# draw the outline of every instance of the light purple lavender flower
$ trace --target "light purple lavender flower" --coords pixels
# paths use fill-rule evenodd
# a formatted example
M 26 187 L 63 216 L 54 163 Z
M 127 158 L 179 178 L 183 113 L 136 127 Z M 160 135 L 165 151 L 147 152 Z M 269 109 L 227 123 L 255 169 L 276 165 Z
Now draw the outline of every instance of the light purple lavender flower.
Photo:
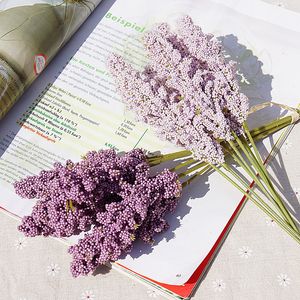
M 107 63 L 116 82 L 118 89 L 128 108 L 135 111 L 138 119 L 154 126 L 159 136 L 192 151 L 197 159 L 213 163 L 221 163 L 225 160 L 219 141 L 232 139 L 231 131 L 235 131 L 239 135 L 242 131 L 242 123 L 246 120 L 248 109 L 248 98 L 240 92 L 235 75 L 235 63 L 231 61 L 226 62 L 220 42 L 211 35 L 204 34 L 199 26 L 194 25 L 190 17 L 186 16 L 178 21 L 178 34 L 171 32 L 168 24 L 164 23 L 158 25 L 145 35 L 144 40 L 150 59 L 150 64 L 141 73 L 136 70 L 120 56 L 112 55 Z

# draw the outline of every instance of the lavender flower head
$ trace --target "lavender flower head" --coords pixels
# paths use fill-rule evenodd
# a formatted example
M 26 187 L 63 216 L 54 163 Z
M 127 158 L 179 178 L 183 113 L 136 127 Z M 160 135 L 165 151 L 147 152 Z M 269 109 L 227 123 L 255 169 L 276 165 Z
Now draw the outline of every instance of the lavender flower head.
M 28 177 L 14 184 L 16 193 L 22 197 L 31 199 L 34 198 L 39 199 L 33 209 L 31 216 L 25 216 L 22 223 L 18 228 L 27 236 L 34 236 L 38 235 L 62 237 L 70 236 L 90 229 L 92 225 L 97 224 L 96 219 L 97 213 L 103 211 L 106 203 L 114 200 L 112 195 L 120 191 L 120 181 L 127 182 L 135 181 L 136 169 L 141 164 L 145 164 L 145 154 L 140 150 L 134 150 L 123 156 L 119 156 L 112 150 L 102 150 L 98 152 L 94 151 L 87 154 L 85 159 L 77 163 L 71 161 L 67 161 L 65 166 L 59 163 L 54 164 L 54 169 L 42 172 L 37 176 Z
M 148 243 L 153 243 L 153 236 L 157 233 L 167 229 L 168 225 L 164 217 L 166 213 L 174 210 L 177 204 L 181 189 L 176 174 L 167 170 L 154 177 L 149 177 L 148 170 L 145 169 L 145 173 L 137 178 L 133 185 L 127 184 L 123 186 L 122 190 L 119 194 L 122 200 L 116 203 L 107 204 L 105 212 L 96 214 L 99 225 L 94 227 L 93 231 L 89 233 L 75 245 L 70 247 L 69 251 L 73 256 L 73 261 L 71 265 L 71 271 L 74 277 L 81 275 L 86 275 L 95 270 L 97 266 L 108 262 L 117 260 L 122 253 L 131 251 L 134 239 L 140 239 Z
M 155 175 L 151 175 L 149 165 L 143 150 L 135 149 L 123 155 L 118 155 L 112 150 L 105 150 L 89 152 L 83 160 L 77 163 L 68 160 L 65 166 L 57 163 L 52 170 L 43 171 L 37 176 L 32 176 L 15 183 L 16 193 L 25 198 L 34 198 L 38 199 L 30 216 L 25 216 L 19 228 L 26 236 L 42 235 L 47 236 L 65 237 L 91 230 L 78 244 L 70 247 L 69 251 L 73 256 L 71 271 L 74 276 L 85 275 L 96 269 L 98 265 L 117 260 L 123 252 L 130 252 L 134 239 L 139 239 L 152 244 L 154 235 L 167 229 L 168 225 L 165 219 L 165 215 L 176 208 L 181 191 L 181 186 L 176 173 L 166 170 Z
M 235 62 L 226 60 L 220 42 L 211 35 L 203 33 L 200 27 L 194 25 L 190 17 L 186 16 L 177 21 L 177 34 L 171 32 L 167 23 L 160 23 L 144 36 L 144 41 L 150 61 L 142 73 L 136 70 L 120 56 L 114 54 L 109 58 L 108 65 L 111 72 L 116 81 L 118 90 L 128 108 L 135 111 L 138 119 L 155 127 L 159 136 L 176 144 L 192 151 L 197 159 L 213 163 L 221 163 L 225 160 L 219 140 L 233 140 L 232 131 L 242 134 L 242 123 L 246 120 L 249 106 L 247 97 L 240 92 L 236 76 Z

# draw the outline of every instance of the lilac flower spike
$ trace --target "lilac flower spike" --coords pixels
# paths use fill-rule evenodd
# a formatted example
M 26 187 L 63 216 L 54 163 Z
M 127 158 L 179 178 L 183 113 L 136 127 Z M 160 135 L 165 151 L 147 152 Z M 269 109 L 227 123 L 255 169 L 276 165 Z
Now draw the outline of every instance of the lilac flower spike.
M 117 84 L 118 90 L 122 96 L 128 108 L 135 111 L 138 119 L 155 127 L 159 136 L 176 144 L 192 151 L 197 159 L 211 163 L 224 163 L 224 156 L 219 141 L 233 139 L 231 132 L 242 133 L 242 124 L 246 119 L 248 111 L 248 98 L 240 92 L 235 75 L 236 71 L 234 62 L 225 60 L 220 42 L 211 35 L 204 34 L 199 26 L 194 25 L 190 17 L 186 16 L 178 21 L 178 34 L 171 32 L 167 23 L 159 24 L 144 36 L 144 42 L 151 62 L 141 73 L 136 70 L 120 56 L 114 54 L 109 58 L 108 66 Z
M 166 170 L 155 177 L 143 176 L 136 179 L 134 185 L 126 185 L 120 194 L 123 201 L 107 204 L 105 211 L 97 214 L 97 220 L 99 225 L 94 227 L 93 231 L 89 233 L 75 245 L 70 247 L 69 251 L 73 256 L 73 261 L 71 265 L 71 271 L 74 277 L 81 275 L 86 275 L 95 270 L 98 265 L 104 264 L 110 261 L 116 261 L 122 253 L 131 251 L 134 239 L 140 239 L 148 243 L 153 243 L 153 236 L 157 233 L 167 229 L 168 225 L 164 217 L 166 213 L 175 209 L 181 189 L 176 174 Z M 148 173 L 148 169 L 144 171 Z
M 165 215 L 175 209 L 182 189 L 177 174 L 166 169 L 155 175 L 150 175 L 150 168 L 143 150 L 136 149 L 122 155 L 118 155 L 112 150 L 104 150 L 89 152 L 83 160 L 77 163 L 67 161 L 66 165 L 56 164 L 53 170 L 43 171 L 37 176 L 32 176 L 15 183 L 16 193 L 25 198 L 37 198 L 38 200 L 30 216 L 25 216 L 19 228 L 26 236 L 34 236 L 41 235 L 48 236 L 65 237 L 89 231 L 76 245 L 70 247 L 69 251 L 73 256 L 71 271 L 74 277 L 81 275 L 86 275 L 96 269 L 98 265 L 117 260 L 122 253 L 131 251 L 133 240 L 138 239 L 151 244 L 155 234 L 166 230 L 168 226 Z
M 97 213 L 103 211 L 106 203 L 114 200 L 114 195 L 118 193 L 120 189 L 120 182 L 129 182 L 134 181 L 141 164 L 145 164 L 145 156 L 141 150 L 134 150 L 123 156 L 119 156 L 112 150 L 102 150 L 98 152 L 94 151 L 87 154 L 85 159 L 77 163 L 71 161 L 67 161 L 65 166 L 58 163 L 54 164 L 54 169 L 46 171 L 42 171 L 38 176 L 30 176 L 14 184 L 16 193 L 25 198 L 36 198 L 38 200 L 30 216 L 25 216 L 19 228 L 27 236 L 34 236 L 38 235 L 62 237 L 67 237 L 90 229 L 92 225 L 97 224 L 96 219 Z

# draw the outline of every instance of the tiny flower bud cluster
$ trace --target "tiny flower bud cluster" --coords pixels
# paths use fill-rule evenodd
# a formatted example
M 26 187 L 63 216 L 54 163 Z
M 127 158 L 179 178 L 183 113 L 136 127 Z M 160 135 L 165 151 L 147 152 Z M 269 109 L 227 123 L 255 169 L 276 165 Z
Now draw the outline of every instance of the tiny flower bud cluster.
M 154 176 L 150 175 L 149 165 L 142 150 L 136 149 L 122 155 L 118 155 L 112 150 L 105 150 L 89 152 L 82 161 L 75 163 L 68 161 L 65 166 L 58 163 L 54 164 L 54 169 L 42 172 L 37 176 L 32 176 L 15 183 L 15 189 L 17 194 L 23 197 L 38 200 L 30 216 L 25 216 L 19 228 L 26 236 L 33 236 L 42 235 L 47 236 L 66 237 L 88 231 L 78 244 L 70 247 L 69 251 L 73 256 L 71 271 L 74 276 L 85 275 L 96 269 L 99 264 L 104 264 L 109 261 L 115 261 L 124 252 L 129 252 L 135 239 L 140 239 L 149 243 L 153 243 L 153 237 L 156 233 L 167 229 L 168 225 L 165 219 L 165 215 L 176 207 L 181 190 L 181 186 L 176 173 L 166 170 Z
M 248 98 L 240 92 L 236 76 L 235 62 L 226 60 L 220 42 L 211 35 L 203 33 L 199 26 L 194 25 L 190 17 L 186 16 L 178 21 L 177 28 L 178 34 L 172 33 L 167 23 L 160 23 L 143 37 L 150 61 L 142 73 L 136 70 L 119 55 L 113 55 L 109 58 L 108 66 L 116 82 L 118 90 L 122 96 L 127 107 L 135 111 L 138 119 L 154 126 L 159 136 L 176 144 L 192 151 L 197 159 L 213 163 L 221 163 L 225 160 L 219 141 L 233 139 L 231 131 L 235 131 L 239 135 L 242 131 L 242 124 L 246 119 L 248 111 Z

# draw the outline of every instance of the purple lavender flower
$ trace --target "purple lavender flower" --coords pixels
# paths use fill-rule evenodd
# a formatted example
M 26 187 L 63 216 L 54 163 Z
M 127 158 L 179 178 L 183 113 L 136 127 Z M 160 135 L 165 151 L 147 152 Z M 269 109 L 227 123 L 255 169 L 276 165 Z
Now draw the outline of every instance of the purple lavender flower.
M 85 160 L 75 163 L 68 161 L 65 166 L 56 163 L 53 170 L 43 171 L 37 176 L 32 176 L 15 183 L 15 189 L 16 193 L 25 198 L 35 198 L 39 199 L 33 209 L 31 216 L 24 216 L 22 224 L 18 227 L 26 236 L 49 235 L 60 237 L 70 236 L 90 229 L 92 225 L 97 225 L 97 213 L 105 210 L 105 204 L 115 201 L 114 195 L 121 190 L 120 184 L 133 183 L 137 175 L 137 169 L 140 169 L 142 164 L 147 166 L 144 153 L 140 150 L 134 150 L 123 156 L 119 156 L 112 150 L 104 150 L 106 151 L 92 152 L 88 153 Z
M 120 93 L 129 109 L 135 110 L 138 119 L 154 126 L 159 136 L 192 151 L 197 159 L 213 163 L 221 163 L 225 160 L 219 141 L 233 139 L 231 131 L 235 131 L 239 135 L 242 131 L 242 123 L 246 120 L 248 109 L 248 98 L 240 92 L 235 75 L 235 63 L 231 61 L 227 62 L 223 53 L 220 42 L 211 35 L 204 34 L 199 26 L 194 25 L 190 17 L 186 16 L 178 21 L 178 34 L 172 33 L 167 23 L 161 23 L 145 35 L 144 40 L 150 59 L 150 64 L 140 73 L 118 55 L 112 55 L 107 63 L 115 79 Z
M 75 245 L 70 247 L 69 251 L 73 256 L 73 261 L 71 265 L 71 271 L 74 277 L 81 275 L 86 275 L 94 270 L 100 265 L 108 262 L 117 260 L 122 253 L 130 252 L 133 246 L 133 241 L 138 238 L 146 242 L 151 243 L 155 234 L 168 228 L 167 222 L 164 218 L 167 212 L 172 211 L 176 207 L 181 190 L 177 175 L 167 170 L 153 177 L 150 177 L 147 169 L 136 178 L 134 184 L 126 184 L 122 186 L 122 190 L 119 194 L 121 201 L 107 204 L 105 211 L 97 214 L 97 220 L 99 225 L 94 227 L 92 233 L 89 233 Z
M 56 164 L 53 170 L 43 171 L 37 176 L 32 176 L 15 183 L 15 191 L 22 197 L 38 199 L 30 216 L 25 216 L 18 229 L 28 236 L 34 236 L 38 235 L 64 237 L 90 230 L 76 245 L 70 247 L 69 251 L 73 256 L 71 271 L 73 276 L 86 275 L 96 269 L 98 265 L 117 260 L 121 254 L 131 250 L 133 241 L 137 238 L 149 243 L 153 243 L 153 236 L 157 233 L 167 229 L 168 225 L 165 219 L 165 215 L 176 207 L 181 191 L 181 186 L 176 173 L 166 170 L 155 175 L 151 175 L 149 165 L 143 150 L 135 149 L 123 155 L 117 155 L 115 151 L 111 150 L 94 151 L 87 154 L 85 159 L 77 163 L 67 161 L 66 165 Z

